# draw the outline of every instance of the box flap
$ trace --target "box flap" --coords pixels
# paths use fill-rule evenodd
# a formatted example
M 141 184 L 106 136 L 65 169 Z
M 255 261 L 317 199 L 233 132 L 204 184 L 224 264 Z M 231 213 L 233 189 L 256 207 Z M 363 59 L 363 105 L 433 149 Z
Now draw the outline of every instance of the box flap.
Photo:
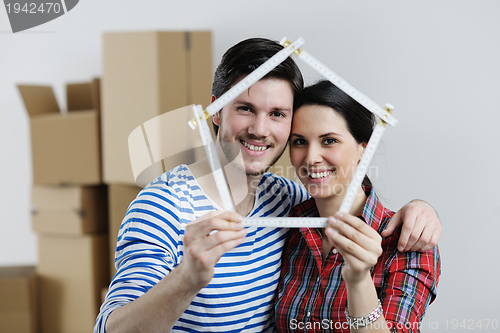
M 92 109 L 91 89 L 89 83 L 82 83 L 78 84 L 67 84 L 66 87 L 67 109 L 69 111 L 84 110 L 88 110 Z
M 82 83 L 71 83 L 66 85 L 66 89 L 67 107 L 68 111 L 88 110 L 93 109 L 99 111 L 100 107 L 100 80 L 96 78 L 92 82 Z
M 52 113 L 60 113 L 60 109 L 51 86 L 22 85 L 17 85 L 23 99 L 25 106 L 30 117 L 43 114 Z

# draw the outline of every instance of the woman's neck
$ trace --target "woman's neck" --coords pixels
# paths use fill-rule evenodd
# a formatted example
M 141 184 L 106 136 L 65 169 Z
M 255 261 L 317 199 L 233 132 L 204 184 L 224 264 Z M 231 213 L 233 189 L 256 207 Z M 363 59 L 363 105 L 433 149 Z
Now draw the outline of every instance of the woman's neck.
M 341 205 L 345 195 L 337 196 L 328 197 L 328 198 L 315 199 L 316 204 L 320 217 L 327 217 L 332 216 L 339 211 Z M 352 215 L 357 216 L 361 211 L 367 199 L 366 195 L 361 186 L 358 190 L 357 194 L 349 213 Z

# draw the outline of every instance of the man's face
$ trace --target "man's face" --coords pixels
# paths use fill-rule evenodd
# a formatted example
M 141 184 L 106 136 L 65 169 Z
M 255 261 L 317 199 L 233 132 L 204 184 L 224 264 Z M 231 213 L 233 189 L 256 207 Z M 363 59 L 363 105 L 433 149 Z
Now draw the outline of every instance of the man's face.
M 277 79 L 262 79 L 236 98 L 213 117 L 214 123 L 219 126 L 218 139 L 221 143 L 228 142 L 237 146 L 242 153 L 245 169 L 247 175 L 258 175 L 262 174 L 279 159 L 286 146 L 290 131 L 293 112 L 293 91 L 288 81 Z M 226 150 L 225 153 L 228 159 L 232 159 L 232 153 Z

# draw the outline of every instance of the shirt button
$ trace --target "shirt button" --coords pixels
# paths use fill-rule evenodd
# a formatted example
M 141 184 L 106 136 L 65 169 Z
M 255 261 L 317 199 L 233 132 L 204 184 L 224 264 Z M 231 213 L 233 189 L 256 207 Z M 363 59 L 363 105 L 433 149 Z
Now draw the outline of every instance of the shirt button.
M 335 249 L 332 249 L 332 253 L 335 254 L 339 253 L 338 252 L 337 249 L 333 248 Z

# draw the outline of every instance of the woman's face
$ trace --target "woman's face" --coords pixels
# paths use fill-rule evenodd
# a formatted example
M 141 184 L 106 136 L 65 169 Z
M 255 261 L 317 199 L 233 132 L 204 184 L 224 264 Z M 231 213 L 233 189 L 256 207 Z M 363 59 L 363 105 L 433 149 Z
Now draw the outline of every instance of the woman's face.
M 314 105 L 307 105 L 300 108 L 294 112 L 290 142 L 290 151 L 291 161 L 300 179 L 312 197 L 317 199 L 338 196 L 344 196 L 365 148 L 366 144 L 358 144 L 349 131 L 344 118 L 330 107 Z

